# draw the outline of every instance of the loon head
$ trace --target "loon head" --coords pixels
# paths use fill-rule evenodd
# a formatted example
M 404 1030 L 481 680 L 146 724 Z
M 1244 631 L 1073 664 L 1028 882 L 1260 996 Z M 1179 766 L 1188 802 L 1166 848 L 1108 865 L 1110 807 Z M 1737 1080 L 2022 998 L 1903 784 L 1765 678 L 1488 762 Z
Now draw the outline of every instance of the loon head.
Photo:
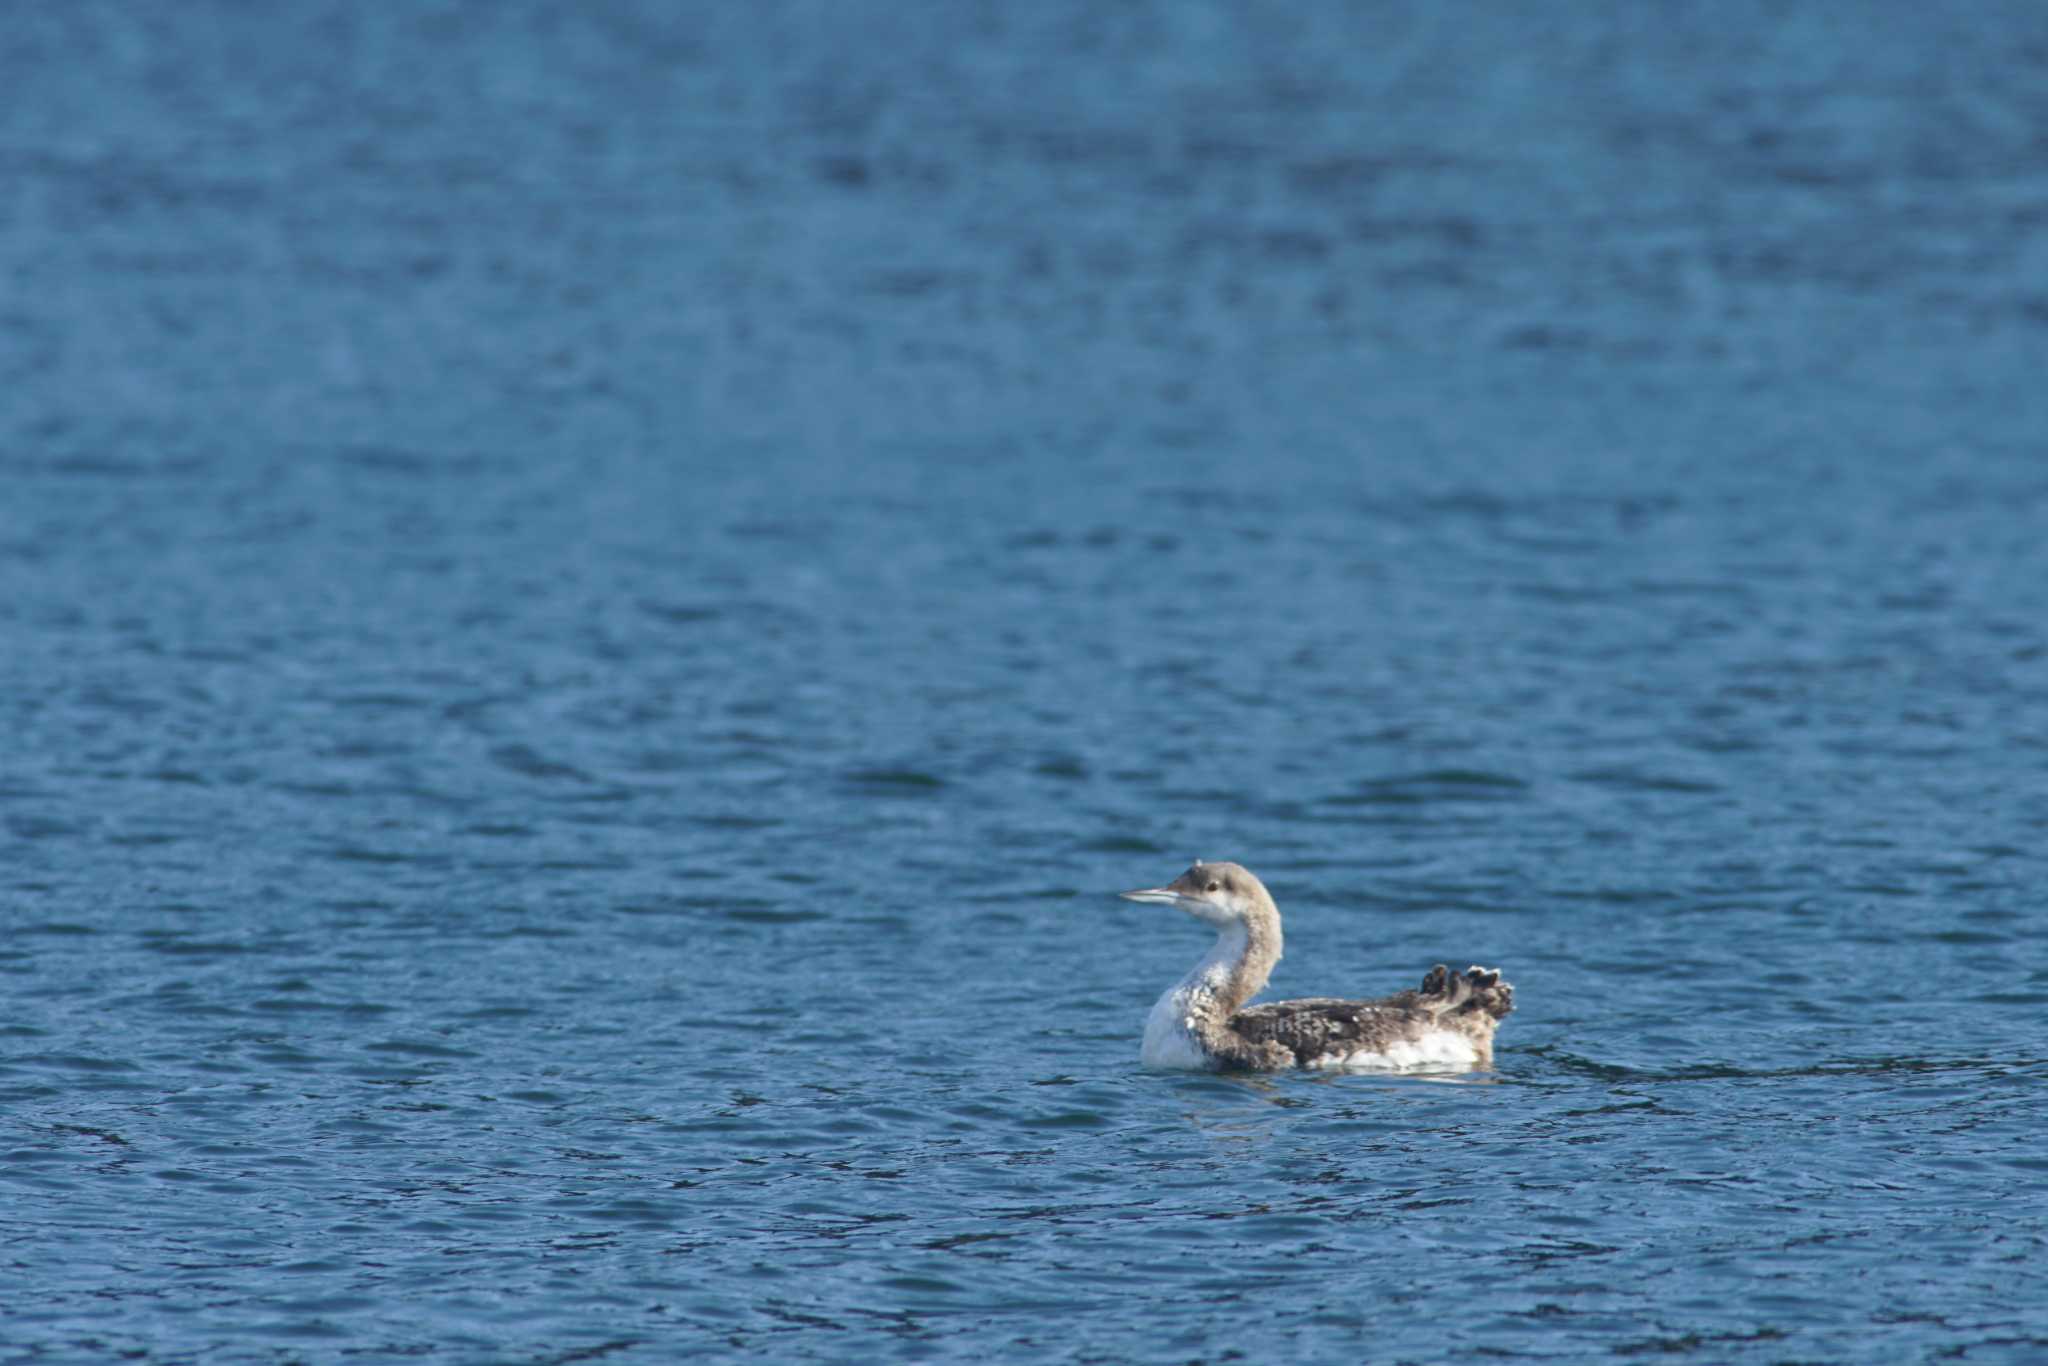
M 1278 915 L 1272 899 L 1261 882 L 1243 866 L 1232 862 L 1206 862 L 1198 860 L 1184 873 L 1166 886 L 1122 892 L 1123 899 L 1145 903 L 1171 905 L 1221 930 L 1257 918 Z

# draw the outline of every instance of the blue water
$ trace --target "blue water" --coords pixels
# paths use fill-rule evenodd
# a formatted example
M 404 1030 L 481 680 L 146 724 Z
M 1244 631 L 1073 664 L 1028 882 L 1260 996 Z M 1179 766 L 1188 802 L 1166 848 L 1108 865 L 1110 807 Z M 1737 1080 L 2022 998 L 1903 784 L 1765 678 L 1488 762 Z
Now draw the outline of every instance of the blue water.
M 2048 439 L 2048 12 L 2030 3 L 1863 13 L 1771 5 L 751 5 L 12 5 L 0 47 L 0 1361 L 694 1361 L 2048 1361 Z M 1166 1075 L 1135 1063 L 1146 1009 L 1206 947 L 1198 925 L 1113 898 L 1203 858 L 1238 858 L 1267 879 L 1288 918 L 1275 995 L 1380 994 L 1438 963 L 1499 962 L 1519 992 L 1492 1072 L 1464 1077 Z

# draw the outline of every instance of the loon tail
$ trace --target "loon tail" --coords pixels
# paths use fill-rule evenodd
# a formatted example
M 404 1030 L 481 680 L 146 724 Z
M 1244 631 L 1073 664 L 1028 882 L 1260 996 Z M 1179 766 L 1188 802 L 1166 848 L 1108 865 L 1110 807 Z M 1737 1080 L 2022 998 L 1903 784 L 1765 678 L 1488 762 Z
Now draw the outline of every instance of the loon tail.
M 1438 964 L 1423 979 L 1420 990 L 1422 1007 L 1438 1015 L 1484 1015 L 1498 1021 L 1513 1011 L 1513 986 L 1501 977 L 1501 971 L 1473 965 L 1462 973 L 1452 974 L 1445 965 Z

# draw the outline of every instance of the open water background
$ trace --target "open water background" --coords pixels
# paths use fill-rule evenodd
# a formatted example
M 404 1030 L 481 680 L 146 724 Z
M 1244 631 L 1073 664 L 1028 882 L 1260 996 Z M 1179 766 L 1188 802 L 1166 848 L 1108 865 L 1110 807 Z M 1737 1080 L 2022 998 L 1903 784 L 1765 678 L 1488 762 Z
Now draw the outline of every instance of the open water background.
M 2048 950 L 2042 902 L 2048 755 L 2048 12 L 2031 3 L 1835 9 L 1767 4 L 1565 5 L 111 4 L 0 7 L 0 1361 L 695 1360 L 2004 1362 L 2048 1360 Z M 1289 918 L 1278 994 L 1386 992 L 1438 961 L 1502 963 L 1520 991 L 1491 1076 L 1191 1078 L 1134 1065 L 1145 1009 L 1204 948 L 1198 926 L 1111 899 L 1198 857 L 1241 859 L 1268 879 Z

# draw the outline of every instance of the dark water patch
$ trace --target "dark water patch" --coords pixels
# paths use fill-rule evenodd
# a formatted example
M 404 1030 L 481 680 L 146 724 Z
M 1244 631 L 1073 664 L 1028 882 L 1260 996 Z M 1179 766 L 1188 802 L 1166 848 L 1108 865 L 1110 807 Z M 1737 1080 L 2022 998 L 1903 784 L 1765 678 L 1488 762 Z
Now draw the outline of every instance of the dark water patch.
M 495 462 L 488 457 L 476 453 L 404 448 L 388 446 L 359 446 L 341 449 L 335 453 L 335 460 L 342 467 L 374 474 L 416 478 L 439 476 L 471 477 L 491 471 Z
M 61 477 L 118 481 L 184 480 L 205 474 L 208 463 L 198 457 L 170 456 L 158 458 L 133 458 L 103 454 L 80 454 L 49 458 L 39 463 L 38 472 Z
M 1441 801 L 1491 801 L 1512 800 L 1528 790 L 1528 783 L 1512 775 L 1482 770 L 1434 769 L 1364 781 L 1352 791 L 1320 798 L 1324 804 L 1337 806 L 1385 804 L 1402 805 Z
M 528 940 L 555 942 L 576 939 L 581 932 L 578 928 L 546 924 L 518 923 L 481 931 L 477 937 L 485 941 Z
M 1751 597 L 1753 589 L 1740 581 L 1732 578 L 1724 580 L 1636 579 L 1629 584 L 1627 590 L 1629 596 L 1656 599 L 1670 598 L 1683 599 L 1738 599 Z
M 249 1001 L 246 1008 L 257 1011 L 285 1014 L 300 1013 L 371 1017 L 390 1013 L 394 1007 L 387 1004 L 370 1001 L 323 1000 L 301 996 L 283 996 L 279 997 L 260 997 Z
M 205 958 L 226 957 L 270 951 L 274 946 L 244 943 L 236 941 L 197 939 L 174 933 L 146 932 L 140 937 L 140 945 L 145 951 L 165 956 Z
M 786 900 L 713 893 L 701 894 L 679 893 L 664 894 L 660 901 L 682 911 L 712 911 L 723 912 L 729 910 L 779 909 L 787 905 Z M 698 880 L 693 875 L 689 881 Z
M 2012 942 L 2013 936 L 1995 931 L 1964 929 L 1949 929 L 1932 932 L 1920 937 L 1940 943 L 1958 945 L 2005 945 Z
M 401 713 L 437 707 L 441 705 L 437 699 L 425 694 L 413 695 L 384 691 L 368 691 L 329 697 L 325 701 L 340 710 L 373 713 Z
M 768 814 L 737 812 L 720 812 L 689 817 L 692 824 L 708 829 L 734 831 L 751 831 L 773 829 L 787 825 L 788 821 L 782 817 Z
M 47 816 L 30 816 L 14 815 L 8 817 L 6 824 L 8 832 L 18 840 L 33 841 L 65 838 L 83 834 L 87 827 L 78 823 Z
M 1603 766 L 1574 772 L 1567 775 L 1574 781 L 1628 791 L 1690 795 L 1714 794 L 1723 790 L 1718 783 L 1619 766 Z
M 724 615 L 723 609 L 716 604 L 702 603 L 663 603 L 643 599 L 637 605 L 643 613 L 659 621 L 673 625 L 694 625 L 717 620 Z
M 729 906 L 724 913 L 724 918 L 735 922 L 773 925 L 807 923 L 830 920 L 833 916 L 827 911 L 805 908 L 763 906 Z
M 467 1058 L 479 1056 L 474 1051 L 457 1046 L 416 1039 L 390 1039 L 361 1045 L 365 1050 L 371 1052 L 435 1058 Z
M 1766 742 L 1761 739 L 1729 734 L 1708 734 L 1692 733 L 1676 738 L 1688 748 L 1697 752 L 1712 755 L 1730 755 L 1747 753 L 1767 749 Z
M 765 1019 L 757 1015 L 730 1017 L 703 1015 L 690 1015 L 664 1022 L 670 1027 L 695 1031 L 713 1031 L 742 1033 L 773 1032 L 781 1027 L 781 1022 L 773 1018 Z
M 1520 585 L 1515 590 L 1518 595 L 1541 602 L 1571 606 L 1613 603 L 1618 598 L 1609 589 L 1563 584 L 1545 583 Z M 1561 545 L 1552 541 L 1527 547 L 1554 552 L 1568 549 L 1578 553 L 1590 553 L 1593 547 L 1585 545 Z
M 814 541 L 828 535 L 830 528 L 826 522 L 804 518 L 760 518 L 737 520 L 726 524 L 722 529 L 726 535 L 739 540 L 766 541 Z
M 874 796 L 916 798 L 933 796 L 948 786 L 947 780 L 940 776 L 917 768 L 879 767 L 861 767 L 848 770 L 843 774 L 843 782 L 848 786 Z
M 501 860 L 479 861 L 475 866 L 492 869 L 522 869 L 541 874 L 572 873 L 595 873 L 619 870 L 630 867 L 630 860 L 621 859 L 545 858 L 531 861 L 517 860 Z
M 1661 888 L 1638 888 L 1601 887 L 1580 889 L 1548 889 L 1545 894 L 1563 900 L 1615 905 L 1671 905 L 1682 900 L 1678 892 Z M 1655 971 L 1661 967 L 1669 967 L 1668 963 L 1662 965 L 1638 964 L 1638 970 Z M 1622 965 L 1612 965 L 1616 971 L 1630 971 L 1629 967 Z
M 271 790 L 287 796 L 333 799 L 351 798 L 358 795 L 358 789 L 355 784 L 339 781 L 310 782 L 288 780 L 269 783 Z
M 320 857 L 337 863 L 424 868 L 445 868 L 453 861 L 443 853 L 381 848 L 358 844 L 343 844 L 318 851 Z
M 587 783 L 595 781 L 591 775 L 572 765 L 548 758 L 529 746 L 522 744 L 499 746 L 490 751 L 490 758 L 501 767 L 520 776 L 545 781 L 568 781 Z
M 138 1064 L 124 1059 L 76 1054 L 37 1053 L 15 1056 L 7 1060 L 9 1066 L 29 1066 L 62 1070 L 100 1073 L 131 1072 L 138 1070 Z

